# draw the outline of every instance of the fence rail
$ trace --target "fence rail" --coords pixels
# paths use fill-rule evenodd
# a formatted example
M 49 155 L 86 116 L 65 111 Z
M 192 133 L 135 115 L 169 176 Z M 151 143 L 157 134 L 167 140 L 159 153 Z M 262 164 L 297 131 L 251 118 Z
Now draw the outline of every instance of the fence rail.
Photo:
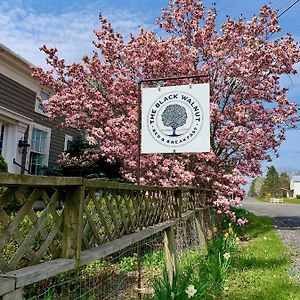
M 5 174 L 0 176 L 0 184 L 2 191 L 0 198 L 0 270 L 3 274 L 0 278 L 0 295 L 5 299 L 17 299 L 20 295 L 19 289 L 29 284 L 74 268 L 113 253 L 125 247 L 159 231 L 165 231 L 167 240 L 172 239 L 172 226 L 181 219 L 190 214 L 198 215 L 201 211 L 204 222 L 210 223 L 210 211 L 205 205 L 205 199 L 207 191 L 190 187 L 175 188 L 171 187 L 141 186 L 90 179 L 57 177 L 49 177 L 22 175 Z M 167 250 L 172 252 L 172 244 Z M 206 235 L 210 235 L 209 226 Z

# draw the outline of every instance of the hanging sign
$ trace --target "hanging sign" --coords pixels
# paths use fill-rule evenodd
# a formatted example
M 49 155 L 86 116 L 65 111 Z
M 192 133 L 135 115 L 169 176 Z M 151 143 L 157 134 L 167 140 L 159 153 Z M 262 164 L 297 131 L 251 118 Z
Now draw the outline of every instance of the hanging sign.
M 210 152 L 210 128 L 209 105 L 209 83 L 198 84 L 152 88 L 142 88 L 142 130 L 141 153 L 169 153 L 200 152 Z

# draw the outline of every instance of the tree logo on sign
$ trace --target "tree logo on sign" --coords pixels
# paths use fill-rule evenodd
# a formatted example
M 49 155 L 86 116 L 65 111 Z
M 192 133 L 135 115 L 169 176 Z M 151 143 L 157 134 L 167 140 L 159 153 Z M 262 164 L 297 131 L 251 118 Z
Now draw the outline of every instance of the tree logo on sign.
M 187 118 L 187 114 L 186 110 L 183 106 L 176 104 L 171 104 L 173 105 L 168 105 L 163 112 L 161 118 L 162 116 L 162 121 L 164 125 L 164 126 L 172 128 L 173 132 L 170 136 L 179 136 L 183 134 L 176 134 L 176 129 L 186 124 Z
M 203 115 L 202 108 L 198 100 L 188 93 L 179 91 L 174 91 L 160 95 L 152 104 L 148 112 L 147 125 L 150 133 L 154 139 L 156 141 L 163 145 L 174 148 L 174 147 L 179 147 L 187 144 L 193 140 L 198 135 L 201 130 L 203 121 Z

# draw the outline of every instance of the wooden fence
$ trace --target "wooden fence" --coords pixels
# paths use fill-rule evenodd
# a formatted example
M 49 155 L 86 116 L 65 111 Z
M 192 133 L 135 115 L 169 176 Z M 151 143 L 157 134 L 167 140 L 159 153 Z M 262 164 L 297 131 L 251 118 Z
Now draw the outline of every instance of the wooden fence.
M 165 231 L 167 256 L 171 257 L 174 246 L 172 240 L 172 226 L 181 219 L 191 214 L 197 215 L 201 212 L 208 229 L 205 235 L 210 236 L 210 211 L 205 205 L 206 191 L 188 187 L 168 188 L 149 186 L 139 186 L 92 179 L 36 176 L 5 174 L 0 176 L 0 184 L 2 191 L 0 198 L 0 269 L 2 273 L 0 277 L 0 296 L 4 299 L 22 299 L 22 288 L 27 285 L 78 267 L 116 252 L 125 247 L 142 240 L 160 231 Z M 169 271 L 176 265 L 169 259 Z

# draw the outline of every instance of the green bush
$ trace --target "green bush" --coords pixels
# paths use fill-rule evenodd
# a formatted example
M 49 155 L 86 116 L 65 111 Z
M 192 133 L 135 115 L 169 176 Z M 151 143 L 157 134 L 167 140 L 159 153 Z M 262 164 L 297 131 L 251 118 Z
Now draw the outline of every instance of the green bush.
M 88 278 L 89 277 L 104 277 L 111 273 L 112 271 L 113 266 L 108 262 L 106 260 L 102 259 L 103 260 L 97 260 L 85 266 L 82 271 L 82 275 Z
M 118 270 L 122 273 L 127 273 L 133 271 L 137 268 L 137 255 L 135 252 L 132 256 L 128 256 L 121 259 L 121 260 L 117 265 Z
M 151 268 L 155 267 L 158 268 L 163 268 L 165 257 L 164 251 L 152 251 L 154 252 L 150 252 L 143 255 L 141 260 L 143 266 Z
M 296 195 L 296 199 L 300 199 L 300 195 Z
M 122 166 L 121 161 L 117 160 L 114 162 L 108 162 L 107 158 L 101 153 L 99 149 L 92 146 L 88 143 L 84 135 L 79 133 L 73 137 L 73 140 L 69 143 L 67 151 L 61 154 L 60 158 L 57 162 L 59 167 L 52 169 L 45 169 L 44 172 L 46 174 L 58 176 L 59 174 L 63 176 L 80 176 L 88 178 L 99 178 L 119 180 L 123 180 L 122 175 L 120 170 Z
M 2 155 L 0 155 L 0 172 L 6 172 L 6 173 L 8 172 L 8 168 L 7 164 L 4 159 Z
M 18 250 L 19 246 L 12 238 L 6 242 L 5 246 L 2 251 L 3 255 L 7 261 L 11 260 Z M 20 223 L 17 230 L 22 236 L 27 237 L 34 225 L 29 217 L 26 215 L 24 219 Z M 40 234 L 37 234 L 31 243 L 31 249 L 36 252 L 43 244 L 44 240 Z M 49 232 L 51 231 L 54 225 L 54 220 L 51 214 L 49 214 L 46 219 L 44 225 L 45 223 L 45 229 Z M 53 255 L 48 250 L 42 258 L 40 262 L 51 260 Z M 61 238 L 60 233 L 54 238 L 53 243 L 59 248 Z M 19 264 L 18 267 L 24 267 L 28 265 L 28 262 L 24 257 Z M 13 221 L 17 213 L 13 212 L 10 215 L 10 219 Z M 40 218 L 43 212 L 36 212 L 36 216 Z M 4 228 L 3 224 L 0 222 L 0 232 L 2 232 Z M 61 211 L 56 212 L 60 215 Z
M 4 159 L 2 155 L 0 155 L 0 173 L 2 172 L 6 173 L 8 172 L 8 168 L 7 164 Z M 6 188 L 2 186 L 0 186 L 0 194 L 2 194 L 5 190 Z

